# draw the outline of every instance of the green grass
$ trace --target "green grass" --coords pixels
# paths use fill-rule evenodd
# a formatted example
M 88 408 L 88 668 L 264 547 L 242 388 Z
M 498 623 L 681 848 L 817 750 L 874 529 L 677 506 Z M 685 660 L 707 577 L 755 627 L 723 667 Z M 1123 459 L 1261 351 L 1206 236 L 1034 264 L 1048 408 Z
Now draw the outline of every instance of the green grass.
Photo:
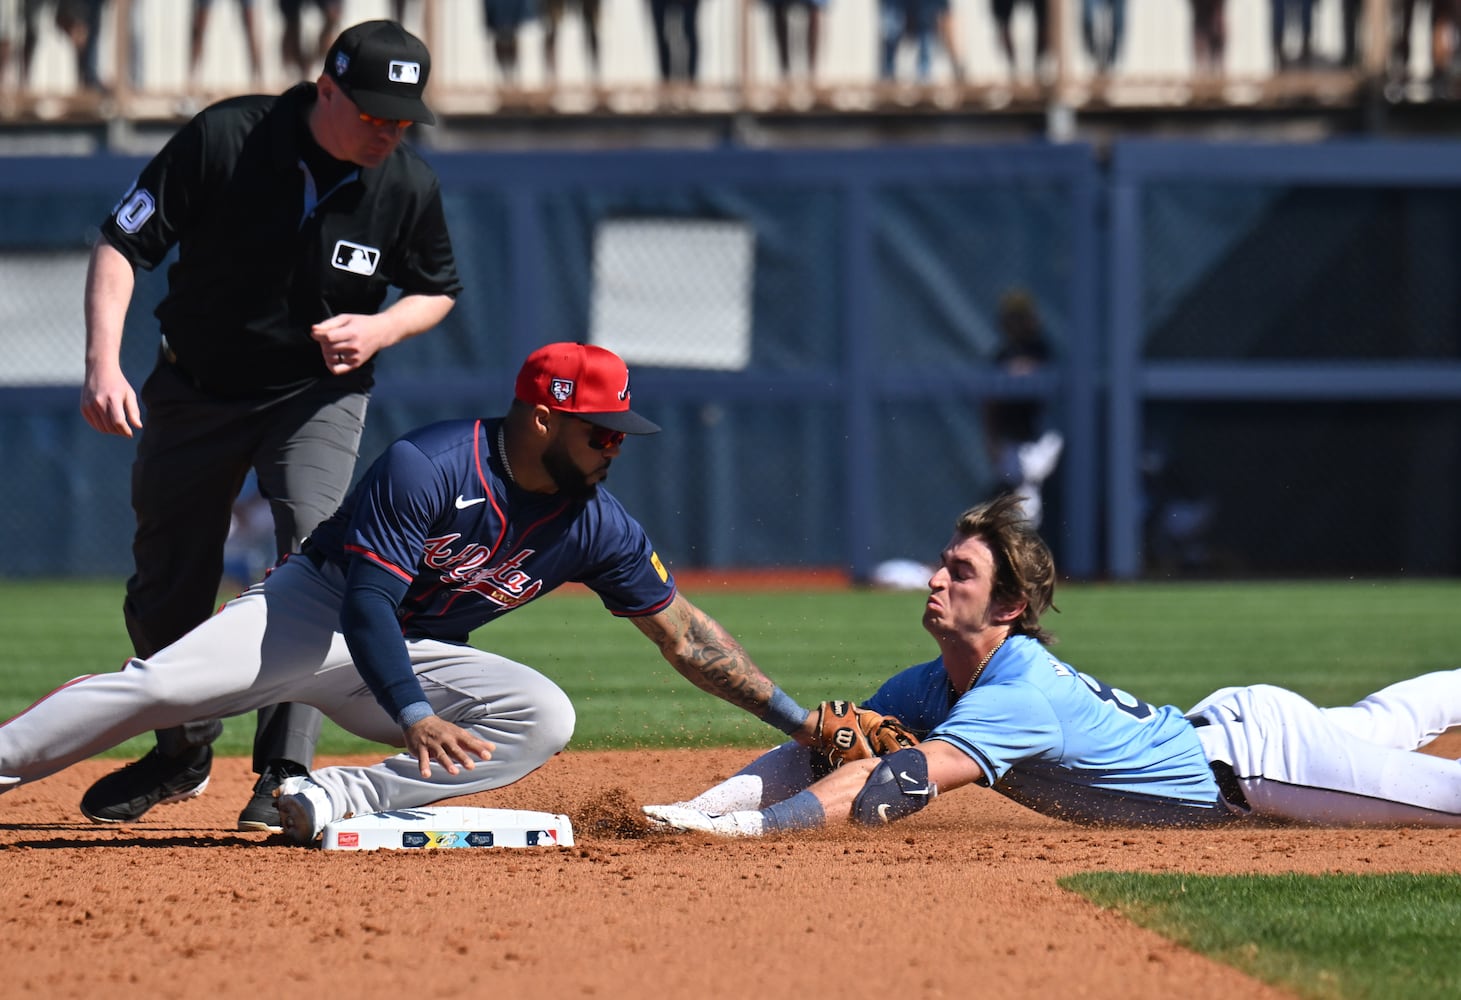
M 1442 1000 L 1461 996 L 1461 969 L 1456 960 L 1456 943 L 1461 937 L 1461 876 L 1375 875 L 1332 875 L 1318 878 L 1294 875 L 1208 877 L 1104 872 L 1075 875 L 1059 880 L 1060 885 L 1196 951 L 1307 998 L 1358 1000 Z
M 1070 585 L 1059 589 L 1060 612 L 1046 619 L 1059 637 L 1055 652 L 1082 669 L 1151 702 L 1190 705 L 1219 686 L 1267 681 L 1292 687 L 1321 703 L 1347 703 L 1395 679 L 1454 665 L 1454 609 L 1461 604 L 1461 584 L 1450 580 L 1274 583 Z M 761 723 L 696 689 L 677 675 L 632 624 L 609 615 L 594 597 L 578 591 L 551 595 L 476 633 L 474 642 L 543 670 L 571 695 L 580 715 L 573 748 L 764 745 L 776 736 Z M 932 657 L 936 651 L 920 626 L 922 594 L 879 592 L 740 592 L 705 590 L 687 595 L 725 625 L 767 673 L 806 705 L 832 696 L 863 697 L 895 669 Z M 0 716 L 8 717 L 75 675 L 119 668 L 130 651 L 120 613 L 120 580 L 0 582 L 0 637 L 5 641 L 0 681 Z M 250 752 L 251 720 L 231 720 L 218 749 L 227 755 Z M 370 746 L 329 725 L 320 744 L 321 753 L 360 751 Z M 114 750 L 116 756 L 133 756 L 149 737 Z

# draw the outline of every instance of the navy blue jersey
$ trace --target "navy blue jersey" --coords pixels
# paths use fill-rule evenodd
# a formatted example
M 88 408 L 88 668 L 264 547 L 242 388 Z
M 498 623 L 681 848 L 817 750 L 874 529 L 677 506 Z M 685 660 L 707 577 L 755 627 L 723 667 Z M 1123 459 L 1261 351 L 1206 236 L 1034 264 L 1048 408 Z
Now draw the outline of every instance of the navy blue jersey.
M 506 479 L 496 448 L 498 420 L 450 420 L 418 429 L 393 443 L 349 494 L 335 515 L 316 529 L 309 539 L 310 550 L 343 567 L 351 555 L 366 558 L 409 583 L 397 614 L 405 637 L 464 642 L 471 631 L 567 582 L 580 582 L 595 591 L 612 614 L 631 617 L 655 613 L 670 604 L 676 593 L 674 581 L 657 556 L 645 532 L 614 497 L 600 487 L 594 499 L 573 499 L 524 491 Z
M 902 671 L 885 682 L 863 706 L 893 716 L 926 738 L 947 741 L 975 759 L 994 789 L 1041 813 L 1079 822 L 1150 823 L 1172 824 L 1215 822 L 1226 818 L 1215 779 L 1194 729 L 1177 707 L 1156 707 L 1081 673 L 1056 658 L 1037 641 L 1027 636 L 1011 636 L 995 654 L 973 688 L 956 698 L 940 658 Z

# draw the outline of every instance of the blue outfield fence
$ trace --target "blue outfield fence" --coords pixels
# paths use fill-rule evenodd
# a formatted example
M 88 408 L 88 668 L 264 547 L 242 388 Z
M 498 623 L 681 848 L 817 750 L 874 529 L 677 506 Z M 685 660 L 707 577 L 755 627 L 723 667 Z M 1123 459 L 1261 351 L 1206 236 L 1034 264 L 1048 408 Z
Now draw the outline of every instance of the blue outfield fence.
M 1065 446 L 1044 495 L 1045 531 L 1071 577 L 1358 572 L 1454 573 L 1458 568 L 1455 520 L 1461 402 L 1455 290 L 1461 145 L 1380 143 L 1272 147 L 1130 143 L 1101 154 L 1087 145 L 849 150 L 470 154 L 428 153 L 440 176 L 466 291 L 445 324 L 382 357 L 361 462 L 402 431 L 435 418 L 500 412 L 520 358 L 547 340 L 655 336 L 634 366 L 636 405 L 666 430 L 625 450 L 610 483 L 677 567 L 839 566 L 863 580 L 885 559 L 931 559 L 961 508 L 1004 487 L 985 435 L 990 401 L 1036 401 Z M 7 160 L 0 244 L 14 342 L 58 352 L 43 380 L 0 374 L 0 441 L 11 473 L 0 486 L 0 571 L 7 575 L 125 573 L 130 567 L 129 442 L 93 433 L 76 413 L 82 286 L 68 275 L 142 162 L 133 158 Z M 1053 362 L 1036 375 L 1010 375 L 998 367 L 1000 302 L 1013 290 L 1029 295 L 1053 345 Z M 140 275 L 124 345 L 124 366 L 137 386 L 150 369 L 158 332 L 150 314 L 163 289 L 163 272 Z M 745 350 L 734 363 L 693 360 L 727 353 L 744 326 Z

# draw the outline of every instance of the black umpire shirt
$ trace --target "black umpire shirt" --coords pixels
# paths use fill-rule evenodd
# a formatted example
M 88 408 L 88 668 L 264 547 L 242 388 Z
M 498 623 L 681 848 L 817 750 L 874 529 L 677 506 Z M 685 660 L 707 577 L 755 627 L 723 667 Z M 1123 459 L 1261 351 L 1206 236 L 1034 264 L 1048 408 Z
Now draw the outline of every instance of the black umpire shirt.
M 278 96 L 245 96 L 209 106 L 181 129 L 143 170 L 131 190 L 104 223 L 101 235 L 136 267 L 152 270 L 176 243 L 179 257 L 168 271 L 168 292 L 155 311 L 174 364 L 201 390 L 222 397 L 256 397 L 284 393 L 329 374 L 310 326 L 339 313 L 374 314 L 393 285 L 404 294 L 457 295 L 461 291 L 435 173 L 417 154 L 402 143 L 381 166 L 365 169 L 330 158 L 311 137 L 305 120 L 316 98 L 316 85 L 305 82 Z M 373 361 L 337 378 L 366 390 L 372 382 Z

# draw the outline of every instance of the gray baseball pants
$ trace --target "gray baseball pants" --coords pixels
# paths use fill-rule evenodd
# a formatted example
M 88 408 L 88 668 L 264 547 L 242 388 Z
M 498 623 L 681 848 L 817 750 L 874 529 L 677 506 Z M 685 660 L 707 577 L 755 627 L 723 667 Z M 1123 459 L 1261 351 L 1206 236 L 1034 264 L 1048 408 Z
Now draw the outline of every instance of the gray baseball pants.
M 242 714 L 282 701 L 313 705 L 347 731 L 385 745 L 402 746 L 402 731 L 373 698 L 357 671 L 337 626 L 344 580 L 341 569 L 296 555 L 174 644 L 150 657 L 132 659 L 118 672 L 84 676 L 64 685 L 0 728 L 0 790 L 44 777 L 147 731 Z M 556 684 L 528 666 L 473 647 L 432 640 L 407 642 L 413 667 L 436 714 L 497 744 L 493 758 L 452 775 L 436 763 L 424 780 L 415 757 L 400 753 L 371 766 L 327 767 L 311 772 L 329 796 L 334 816 L 424 806 L 449 797 L 484 791 L 520 780 L 565 747 L 572 733 L 576 716 L 570 700 Z

